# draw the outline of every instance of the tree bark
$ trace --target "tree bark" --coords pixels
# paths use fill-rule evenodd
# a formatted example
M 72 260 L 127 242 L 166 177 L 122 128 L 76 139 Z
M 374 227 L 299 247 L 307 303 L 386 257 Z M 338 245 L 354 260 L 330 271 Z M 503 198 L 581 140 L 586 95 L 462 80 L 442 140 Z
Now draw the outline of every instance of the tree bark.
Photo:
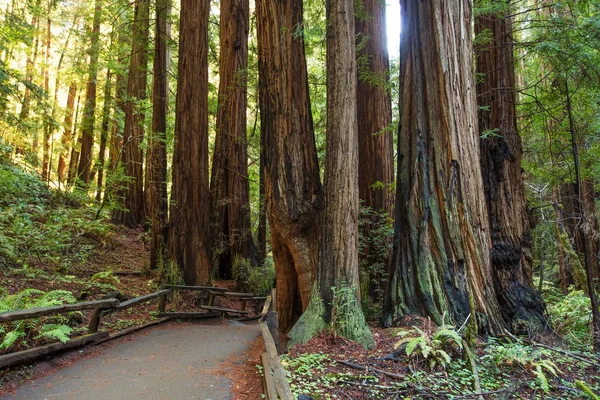
M 232 263 L 237 258 L 247 258 L 254 266 L 258 263 L 255 246 L 252 236 L 250 216 L 246 120 L 247 106 L 248 31 L 249 27 L 249 0 L 220 0 L 220 47 L 218 108 L 216 124 L 217 129 L 210 184 L 211 192 L 211 220 L 215 268 L 221 278 L 226 279 L 232 278 Z
M 182 269 L 186 285 L 207 285 L 211 282 L 210 271 L 211 259 L 209 210 L 210 204 L 208 169 L 208 31 L 209 0 L 181 0 L 178 75 L 176 107 L 175 142 L 171 198 L 171 218 L 169 224 L 169 257 Z
M 324 188 L 324 204 L 322 218 L 322 241 L 320 246 L 316 288 L 312 294 L 309 307 L 296 324 L 289 335 L 291 343 L 305 342 L 330 324 L 339 334 L 366 347 L 373 345 L 373 339 L 362 312 L 359 299 L 358 252 L 358 224 L 359 202 L 358 177 L 358 136 L 356 96 L 357 71 L 356 66 L 354 4 L 353 0 L 329 0 L 327 10 L 327 119 L 326 158 Z
M 59 183 L 59 187 L 65 180 L 67 173 L 68 173 L 67 168 L 66 156 L 68 155 L 70 146 L 72 145 L 73 140 L 72 136 L 73 132 L 73 123 L 74 109 L 77 90 L 77 84 L 74 80 L 70 85 L 67 98 L 66 111 L 63 128 L 64 130 L 61 139 L 61 149 L 59 155 L 58 166 L 57 170 Z
M 439 325 L 445 316 L 458 325 L 468 320 L 471 333 L 477 330 L 500 334 L 504 326 L 492 282 L 489 227 L 479 160 L 479 146 L 471 32 L 471 4 L 469 0 L 436 1 L 401 0 L 403 31 L 400 56 L 400 121 L 395 233 L 390 284 L 383 323 L 388 327 L 409 311 L 430 317 Z
M 95 114 L 97 97 L 96 95 L 97 87 L 98 61 L 100 49 L 100 29 L 102 13 L 102 4 L 101 0 L 96 0 L 95 5 L 92 30 L 89 34 L 90 41 L 89 56 L 88 79 L 82 123 L 80 157 L 77 169 L 77 177 L 86 188 L 89 183 L 92 164 L 92 151 L 94 140 L 94 134 Z
M 49 182 L 50 169 L 49 165 L 50 161 L 50 145 L 51 127 L 53 123 L 52 115 L 48 115 L 45 111 L 43 129 L 44 134 L 43 139 L 43 148 L 42 169 L 41 174 L 42 178 L 45 182 Z M 49 77 L 49 67 L 51 43 L 51 21 L 50 19 L 51 5 L 49 1 L 47 12 L 48 11 L 45 40 L 44 41 L 45 48 L 44 55 L 44 65 L 43 69 L 44 85 L 44 89 L 47 95 L 50 96 Z
M 170 50 L 168 44 L 171 26 L 169 21 L 172 7 L 171 0 L 157 0 L 156 7 L 154 60 L 153 69 L 153 79 L 152 102 L 153 106 L 152 125 L 152 133 L 149 143 L 146 160 L 147 172 L 146 202 L 152 223 L 151 236 L 150 267 L 155 270 L 163 261 L 166 251 L 166 231 L 168 213 L 167 184 L 167 157 L 166 140 L 168 105 L 168 97 L 169 87 L 168 83 Z
M 102 198 L 102 194 L 104 182 L 104 176 L 106 160 L 106 151 L 109 133 L 110 114 L 112 101 L 112 70 L 109 68 L 106 75 L 106 80 L 104 90 L 104 100 L 102 118 L 100 136 L 100 145 L 97 166 L 97 182 L 96 201 L 100 202 Z
M 288 332 L 308 305 L 317 268 L 319 239 L 319 213 L 322 206 L 322 193 L 308 88 L 308 79 L 303 36 L 295 34 L 294 27 L 302 26 L 302 0 L 288 0 L 277 2 L 266 0 L 258 0 L 256 4 L 259 64 L 259 91 L 261 123 L 261 138 L 263 142 L 264 162 L 261 166 L 264 174 L 264 198 L 270 229 L 273 256 L 276 272 L 278 323 L 281 332 Z
M 79 114 L 81 103 L 81 94 L 77 98 L 77 103 L 75 111 L 75 117 L 73 125 L 73 133 L 76 135 L 73 137 L 72 144 L 71 153 L 69 163 L 69 167 L 67 179 L 67 185 L 70 186 L 74 183 L 76 177 L 78 166 L 81 145 L 82 139 L 80 134 L 77 138 L 76 132 L 78 124 Z
M 137 103 L 141 102 L 146 99 L 146 93 L 148 58 L 149 17 L 149 0 L 136 0 L 135 7 L 132 32 L 132 41 L 128 80 L 127 99 L 125 103 L 125 120 L 122 159 L 125 175 L 129 179 L 120 197 L 123 199 L 123 208 L 117 211 L 115 218 L 126 226 L 132 228 L 143 225 L 145 221 L 143 168 L 144 156 L 141 144 L 143 144 L 145 111 Z
M 539 293 L 534 289 L 532 278 L 531 234 L 521 168 L 522 146 L 516 123 L 515 69 L 512 30 L 512 19 L 508 9 L 503 15 L 493 14 L 478 15 L 475 24 L 475 35 L 487 34 L 491 36 L 490 42 L 476 48 L 477 73 L 483 78 L 477 84 L 481 162 L 481 167 L 488 215 L 490 222 L 492 246 L 491 257 L 495 289 L 503 318 L 511 331 L 522 334 L 545 331 L 550 328 L 545 314 L 545 304 Z M 501 4 L 506 4 L 507 0 L 495 0 Z
M 357 84 L 357 97 L 359 155 L 359 195 L 363 207 L 369 208 L 368 221 L 362 228 L 362 239 L 365 244 L 361 249 L 359 256 L 361 260 L 361 286 L 366 289 L 369 298 L 378 303 L 383 301 L 383 293 L 391 251 L 384 251 L 380 245 L 376 248 L 371 246 L 371 236 L 387 224 L 392 211 L 393 197 L 390 186 L 394 179 L 394 164 L 391 98 L 389 88 L 389 58 L 387 52 L 386 19 L 385 3 L 378 0 L 363 0 L 356 21 L 358 79 Z M 383 264 L 385 268 L 376 265 Z

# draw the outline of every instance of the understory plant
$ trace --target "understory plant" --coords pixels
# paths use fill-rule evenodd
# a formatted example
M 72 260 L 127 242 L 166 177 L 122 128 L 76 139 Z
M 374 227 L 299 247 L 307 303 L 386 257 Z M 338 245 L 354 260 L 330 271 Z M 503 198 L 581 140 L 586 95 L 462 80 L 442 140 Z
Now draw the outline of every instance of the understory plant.
M 397 334 L 402 338 L 394 345 L 396 349 L 405 346 L 406 356 L 416 359 L 420 358 L 428 361 L 429 366 L 432 370 L 437 364 L 445 369 L 452 361 L 451 355 L 463 349 L 462 338 L 454 326 L 444 324 L 431 333 L 416 327 L 409 331 L 402 331 Z
M 53 317 L 55 318 L 33 319 L 29 319 L 16 321 L 6 324 L 0 325 L 0 333 L 3 337 L 0 345 L 0 349 L 8 349 L 12 347 L 20 340 L 30 338 L 38 339 L 40 338 L 57 339 L 63 342 L 67 341 L 72 330 L 70 326 L 64 322 L 64 317 Z M 74 303 L 76 300 L 71 292 L 63 290 L 55 290 L 47 292 L 36 289 L 28 288 L 11 295 L 4 295 L 0 296 L 0 312 L 4 312 L 24 309 L 46 307 L 61 305 L 65 303 Z

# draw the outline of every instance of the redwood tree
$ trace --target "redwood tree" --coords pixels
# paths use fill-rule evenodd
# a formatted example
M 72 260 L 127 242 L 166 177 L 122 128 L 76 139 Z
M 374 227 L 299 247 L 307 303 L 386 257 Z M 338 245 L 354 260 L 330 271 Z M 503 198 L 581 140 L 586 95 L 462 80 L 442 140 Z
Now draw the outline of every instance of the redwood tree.
M 208 31 L 209 0 L 182 0 L 180 11 L 179 57 L 176 102 L 175 144 L 173 162 L 170 221 L 169 226 L 169 256 L 182 270 L 186 284 L 209 284 L 211 258 L 209 209 L 210 205 L 208 171 Z
M 248 49 L 249 5 L 248 0 L 220 0 L 220 46 L 218 110 L 216 124 L 217 129 L 210 184 L 213 244 L 216 260 L 215 268 L 221 278 L 228 279 L 232 277 L 232 262 L 238 257 L 249 259 L 254 265 L 258 262 L 251 230 L 249 196 L 248 165 L 246 130 Z
M 429 316 L 438 324 L 444 323 L 443 316 L 460 325 L 468 319 L 473 332 L 477 328 L 499 334 L 504 326 L 492 283 L 489 227 L 479 160 L 479 140 L 471 32 L 471 2 L 467 0 L 435 1 L 401 0 L 403 32 L 400 55 L 400 102 L 401 106 L 399 138 L 395 233 L 390 285 L 383 323 L 388 326 L 409 311 Z
M 327 4 L 327 117 L 326 159 L 324 187 L 324 202 L 321 222 L 322 227 L 317 280 L 308 308 L 290 332 L 290 344 L 304 342 L 330 325 L 341 335 L 368 347 L 374 342 L 361 309 L 358 288 L 358 218 L 359 208 L 358 173 L 358 138 L 356 98 L 356 70 L 354 4 L 353 0 L 330 0 Z
M 94 9 L 93 26 L 89 34 L 90 39 L 89 56 L 88 76 L 86 94 L 82 120 L 80 157 L 77 166 L 77 176 L 86 187 L 89 182 L 92 163 L 92 150 L 94 139 L 94 128 L 95 120 L 98 62 L 100 47 L 100 29 L 102 13 L 102 7 L 101 0 L 96 0 Z
M 147 70 L 148 62 L 149 12 L 149 0 L 136 0 L 132 30 L 132 41 L 128 80 L 128 98 L 125 104 L 125 122 L 122 155 L 122 163 L 124 167 L 124 172 L 128 179 L 127 185 L 122 194 L 123 202 L 123 209 L 118 211 L 114 216 L 123 224 L 131 228 L 142 225 L 145 217 L 144 210 L 143 151 L 141 145 L 144 138 L 144 110 L 136 104 L 146 99 Z
M 517 333 L 527 333 L 531 331 L 543 331 L 549 328 L 545 313 L 545 304 L 539 293 L 533 287 L 531 261 L 531 251 L 532 241 L 523 181 L 521 170 L 522 146 L 516 123 L 515 67 L 513 50 L 512 21 L 508 8 L 504 13 L 481 14 L 476 18 L 475 34 L 488 36 L 490 41 L 477 47 L 477 72 L 482 78 L 477 82 L 481 160 L 484 190 L 491 231 L 492 248 L 491 257 L 495 289 L 503 318 L 510 329 Z M 506 5 L 506 0 L 496 0 L 499 6 Z
M 394 164 L 391 98 L 388 85 L 389 81 L 389 60 L 387 48 L 385 3 L 379 0 L 362 0 L 362 7 L 356 19 L 358 78 L 357 87 L 358 136 L 359 144 L 359 195 L 363 206 L 371 209 L 362 232 L 363 239 L 367 244 L 361 250 L 362 266 L 366 267 L 361 276 L 365 278 L 365 282 L 361 282 L 362 286 L 368 288 L 369 297 L 377 302 L 381 297 L 380 289 L 385 279 L 385 268 L 377 268 L 376 264 L 387 265 L 391 255 L 380 248 L 371 248 L 368 244 L 373 231 L 380 229 L 387 224 L 392 211 L 393 197 L 390 185 L 394 179 Z
M 279 314 L 279 329 L 284 332 L 288 331 L 308 305 L 317 267 L 319 236 L 319 214 L 322 204 L 322 193 L 309 99 L 307 71 L 303 36 L 294 34 L 293 28 L 302 24 L 302 0 L 286 0 L 282 1 L 256 0 L 259 66 L 259 93 L 261 124 L 261 140 L 264 153 L 261 157 L 261 168 L 264 174 L 264 188 L 266 208 L 270 229 L 273 257 L 276 271 L 277 297 L 277 307 Z
M 167 193 L 167 158 L 166 139 L 168 104 L 168 92 L 169 54 L 168 37 L 170 33 L 171 0 L 157 0 L 156 5 L 155 34 L 155 42 L 153 72 L 152 101 L 153 106 L 152 123 L 152 134 L 149 140 L 146 162 L 146 206 L 152 222 L 151 239 L 150 267 L 154 269 L 162 262 L 166 248 L 166 231 L 168 206 Z

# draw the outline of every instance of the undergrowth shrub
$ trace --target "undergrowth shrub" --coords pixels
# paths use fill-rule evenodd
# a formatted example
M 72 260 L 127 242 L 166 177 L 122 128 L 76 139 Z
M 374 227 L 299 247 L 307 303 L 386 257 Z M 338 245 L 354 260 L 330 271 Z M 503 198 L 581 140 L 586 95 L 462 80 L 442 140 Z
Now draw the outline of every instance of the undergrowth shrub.
M 2 334 L 2 341 L 0 344 L 0 349 L 8 349 L 16 345 L 17 343 L 25 341 L 29 338 L 33 338 L 37 339 L 42 338 L 57 339 L 63 342 L 67 341 L 72 330 L 71 327 L 64 323 L 64 316 L 51 317 L 53 318 L 20 320 L 0 325 L 0 334 Z M 63 290 L 55 290 L 46 292 L 36 289 L 28 288 L 12 295 L 0 295 L 0 312 L 43 307 L 47 307 L 77 302 L 75 298 L 71 292 Z
M 584 291 L 571 288 L 568 294 L 563 296 L 557 296 L 550 298 L 547 304 L 548 311 L 552 317 L 553 326 L 557 333 L 563 337 L 570 347 L 578 350 L 587 351 L 591 350 L 591 305 L 589 297 Z
M 366 207 L 361 204 L 359 216 L 359 266 L 361 301 L 363 310 L 367 319 L 379 319 L 382 313 L 385 290 L 388 278 L 387 267 L 391 253 L 393 241 L 393 228 L 392 221 L 387 213 L 374 210 L 370 207 Z
M 267 258 L 262 266 L 252 266 L 251 262 L 245 258 L 236 257 L 232 266 L 232 270 L 233 278 L 236 284 L 236 290 L 243 292 L 247 292 L 262 296 L 267 296 L 273 286 L 275 278 L 275 273 L 274 264 L 272 258 Z

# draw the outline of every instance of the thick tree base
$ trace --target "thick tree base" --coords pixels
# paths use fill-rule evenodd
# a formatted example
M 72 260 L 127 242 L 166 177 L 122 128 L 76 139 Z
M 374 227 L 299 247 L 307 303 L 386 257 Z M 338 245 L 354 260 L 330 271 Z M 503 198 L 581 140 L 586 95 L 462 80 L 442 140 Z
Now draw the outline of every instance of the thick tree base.
M 367 324 L 354 288 L 348 288 L 344 287 L 339 289 L 334 290 L 334 297 L 332 302 L 330 323 L 328 323 L 327 312 L 324 301 L 316 287 L 313 291 L 308 307 L 289 333 L 288 338 L 288 346 L 305 343 L 325 329 L 330 328 L 340 335 L 348 339 L 356 342 L 366 348 L 372 348 L 374 341 L 370 330 Z

